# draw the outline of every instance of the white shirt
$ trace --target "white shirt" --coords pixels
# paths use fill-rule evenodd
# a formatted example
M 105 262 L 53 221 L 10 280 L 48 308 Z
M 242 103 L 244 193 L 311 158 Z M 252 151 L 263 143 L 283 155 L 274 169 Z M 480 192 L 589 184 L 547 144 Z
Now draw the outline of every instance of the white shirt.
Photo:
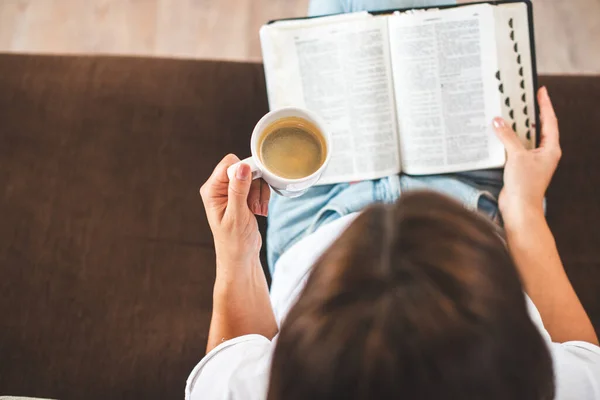
M 222 343 L 207 354 L 194 369 L 188 379 L 185 391 L 186 400 L 265 400 L 267 392 L 271 357 L 274 350 L 277 337 L 271 341 L 260 335 L 245 335 Z M 571 399 L 576 400 L 600 399 L 600 347 L 584 342 L 577 341 L 562 343 L 553 343 L 548 332 L 544 328 L 539 312 L 530 299 L 526 296 L 529 313 L 532 320 L 538 328 L 549 347 L 554 366 L 556 393 L 556 399 L 563 400 Z M 279 326 L 303 288 L 312 266 L 316 260 L 355 218 L 357 214 L 351 214 L 329 224 L 294 245 L 280 257 L 274 272 L 271 290 L 271 303 Z

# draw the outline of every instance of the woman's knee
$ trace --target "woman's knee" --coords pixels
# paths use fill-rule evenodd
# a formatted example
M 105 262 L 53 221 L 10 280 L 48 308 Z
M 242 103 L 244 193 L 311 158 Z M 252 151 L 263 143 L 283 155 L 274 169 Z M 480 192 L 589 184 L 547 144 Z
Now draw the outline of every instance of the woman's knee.
M 350 2 L 347 0 L 311 0 L 309 4 L 308 13 L 309 16 L 316 16 L 342 13 L 349 12 L 348 3 Z

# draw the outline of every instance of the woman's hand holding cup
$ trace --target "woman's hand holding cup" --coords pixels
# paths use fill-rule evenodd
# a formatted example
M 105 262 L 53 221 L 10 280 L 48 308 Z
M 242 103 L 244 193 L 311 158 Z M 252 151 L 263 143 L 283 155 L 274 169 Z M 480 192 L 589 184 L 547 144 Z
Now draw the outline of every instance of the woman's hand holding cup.
M 217 273 L 238 273 L 242 270 L 247 270 L 246 266 L 259 262 L 259 254 L 262 243 L 255 215 L 267 216 L 270 193 L 270 189 L 263 179 L 252 180 L 250 165 L 240 163 L 237 156 L 230 154 L 222 159 L 204 185 L 200 188 L 200 193 L 205 209 L 208 221 L 214 238 L 217 260 Z M 231 179 L 227 176 L 227 168 L 239 162 Z

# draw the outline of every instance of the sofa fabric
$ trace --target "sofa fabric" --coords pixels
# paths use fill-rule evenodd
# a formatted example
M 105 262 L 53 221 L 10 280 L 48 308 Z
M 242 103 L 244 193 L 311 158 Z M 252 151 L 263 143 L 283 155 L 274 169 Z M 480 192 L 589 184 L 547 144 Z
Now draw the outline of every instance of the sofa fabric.
M 187 375 L 204 354 L 211 308 L 214 259 L 211 236 L 197 191 L 220 159 L 229 152 L 248 157 L 251 128 L 268 109 L 262 64 L 118 57 L 37 56 L 1 54 L 0 59 L 0 394 L 68 399 L 181 399 Z M 564 156 L 548 194 L 548 216 L 569 276 L 599 330 L 600 326 L 600 158 L 597 154 L 600 147 L 600 77 L 554 77 L 540 77 L 549 89 L 560 120 Z

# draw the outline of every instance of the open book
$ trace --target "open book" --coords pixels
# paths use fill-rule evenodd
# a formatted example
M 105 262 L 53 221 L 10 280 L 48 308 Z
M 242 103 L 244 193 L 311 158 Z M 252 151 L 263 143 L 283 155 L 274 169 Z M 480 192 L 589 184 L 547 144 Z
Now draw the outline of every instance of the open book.
M 536 147 L 537 105 L 535 99 L 536 81 L 531 4 L 525 0 L 494 4 L 488 3 L 431 9 L 410 10 L 373 14 L 365 12 L 304 19 L 275 21 L 262 27 L 260 32 L 270 109 L 293 106 L 311 109 L 325 120 L 332 136 L 332 158 L 320 184 L 377 178 L 401 172 L 419 175 L 499 167 L 505 164 L 505 150 L 493 132 L 492 117 L 503 116 L 528 148 Z

